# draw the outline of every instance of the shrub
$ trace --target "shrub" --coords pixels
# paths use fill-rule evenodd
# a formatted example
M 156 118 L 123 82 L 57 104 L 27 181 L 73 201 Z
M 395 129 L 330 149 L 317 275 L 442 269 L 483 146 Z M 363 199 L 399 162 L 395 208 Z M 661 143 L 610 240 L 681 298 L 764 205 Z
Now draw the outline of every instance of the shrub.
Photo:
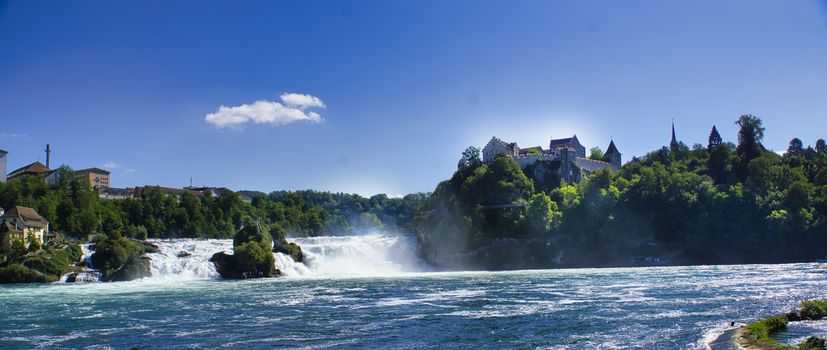
M 758 321 L 752 323 L 747 326 L 747 330 L 751 335 L 755 336 L 757 340 L 764 342 L 775 342 L 769 337 L 773 334 L 786 329 L 788 321 L 786 316 L 780 315 L 771 317 Z
M 48 276 L 52 276 L 56 278 L 68 272 L 70 268 L 75 262 L 79 261 L 82 253 L 80 247 L 74 244 L 71 244 L 61 249 L 55 248 L 49 248 L 36 255 L 30 255 L 25 258 L 23 265 L 28 268 L 36 270 Z
M 303 262 L 303 253 L 299 245 L 292 243 L 281 244 L 281 249 L 277 250 L 274 249 L 274 251 L 283 253 L 288 255 L 296 262 Z
M 257 224 L 248 223 L 248 224 L 236 233 L 233 239 L 233 246 L 236 247 L 248 242 L 260 242 L 266 244 L 268 251 L 274 242 L 267 229 Z
M 234 269 L 237 274 L 243 274 L 258 277 L 273 277 L 276 275 L 275 260 L 271 251 L 263 242 L 246 242 L 234 248 Z
M 827 316 L 827 299 L 823 300 L 819 300 L 801 301 L 801 309 L 800 313 L 803 318 L 814 320 L 821 319 Z
M 141 261 L 140 257 L 142 250 L 138 244 L 127 239 L 122 236 L 118 232 L 114 232 L 107 235 L 97 235 L 94 240 L 96 246 L 95 252 L 92 256 L 92 264 L 102 271 L 104 280 L 109 281 L 116 271 L 124 267 L 128 262 L 133 263 L 137 263 Z
M 814 337 L 809 337 L 806 341 L 798 345 L 798 350 L 823 350 L 827 349 L 827 342 L 824 338 Z
M 132 225 L 126 228 L 126 232 L 128 236 L 134 239 L 142 240 L 146 240 L 148 237 L 148 232 L 146 228 L 142 225 L 138 225 L 136 226 Z
M 12 264 L 6 267 L 0 268 L 0 283 L 22 283 L 45 282 L 53 280 L 48 278 L 40 272 L 29 269 L 19 264 Z

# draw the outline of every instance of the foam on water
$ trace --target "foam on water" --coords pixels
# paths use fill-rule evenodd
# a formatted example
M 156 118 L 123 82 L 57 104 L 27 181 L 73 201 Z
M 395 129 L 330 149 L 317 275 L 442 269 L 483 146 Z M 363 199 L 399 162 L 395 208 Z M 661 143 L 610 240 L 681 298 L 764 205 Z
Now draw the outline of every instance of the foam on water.
M 159 249 L 158 253 L 147 254 L 150 259 L 151 279 L 160 280 L 181 280 L 204 279 L 215 279 L 220 277 L 213 264 L 209 260 L 214 253 L 221 252 L 232 253 L 232 240 L 225 239 L 217 240 L 174 239 L 176 240 L 151 240 Z
M 102 277 L 102 273 L 94 268 L 92 261 L 92 256 L 95 252 L 93 248 L 94 244 L 87 243 L 80 245 L 82 255 L 79 262 L 82 266 L 80 271 L 73 271 L 65 274 L 55 283 L 68 283 L 71 279 L 72 283 L 89 283 L 100 282 Z
M 286 254 L 274 253 L 276 265 L 284 277 L 292 278 L 303 277 L 391 276 L 412 272 L 424 271 L 424 266 L 415 255 L 415 243 L 412 236 L 402 236 L 373 234 L 357 236 L 297 238 L 289 240 L 301 245 L 304 255 L 304 263 L 298 263 Z M 220 277 L 214 266 L 209 260 L 213 254 L 221 251 L 232 254 L 232 239 L 214 240 L 176 239 L 174 240 L 151 240 L 159 249 L 158 253 L 148 254 L 153 280 L 174 280 L 215 279 Z
M 302 238 L 293 239 L 294 242 L 301 246 L 305 256 L 304 262 L 312 276 L 336 277 L 347 276 L 392 276 L 407 273 L 425 271 L 426 267 L 416 255 L 416 250 L 414 237 L 393 235 L 370 234 L 358 236 L 329 236 Z

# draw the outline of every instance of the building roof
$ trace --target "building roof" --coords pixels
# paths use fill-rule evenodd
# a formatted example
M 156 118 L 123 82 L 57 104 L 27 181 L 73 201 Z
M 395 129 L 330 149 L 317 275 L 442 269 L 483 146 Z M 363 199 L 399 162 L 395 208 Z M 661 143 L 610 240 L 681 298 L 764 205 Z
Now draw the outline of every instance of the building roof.
M 620 154 L 620 153 L 617 149 L 612 139 L 605 153 L 605 155 L 614 154 Z
M 88 168 L 75 171 L 75 173 L 92 173 L 109 175 L 110 173 L 109 171 L 102 169 L 94 167 L 92 168 Z
M 110 188 L 103 189 L 102 192 L 103 194 L 118 195 L 130 195 L 130 197 L 133 193 L 133 191 L 129 189 L 120 188 L 108 187 Z
M 147 185 L 143 187 L 136 187 L 134 190 L 136 191 L 136 195 L 140 193 L 139 191 L 151 191 L 157 188 L 163 194 L 169 194 L 179 196 L 184 194 L 182 193 L 188 193 L 194 196 L 201 196 L 204 194 L 198 191 L 186 189 L 170 188 L 158 186 Z
M 492 137 L 492 141 L 494 141 L 500 144 L 505 148 L 511 151 L 512 151 L 518 148 L 516 142 L 514 142 L 508 143 L 496 137 Z
M 8 174 L 8 178 L 12 178 L 23 175 L 28 174 L 40 174 L 47 173 L 51 170 L 43 164 L 38 161 L 25 166 L 20 168 L 13 171 Z
M 2 226 L 0 226 L 0 232 L 5 233 L 15 233 L 22 234 L 22 232 L 18 230 L 17 229 L 16 227 L 7 222 L 4 222 Z
M 573 137 L 560 139 L 551 139 L 549 145 L 550 148 L 553 148 L 570 145 L 573 141 L 577 140 L 577 138 L 575 134 Z M 579 139 L 577 142 L 579 143 Z
M 1 218 L 21 218 L 27 226 L 36 226 L 40 227 L 47 223 L 47 220 L 44 218 L 33 209 L 28 207 L 18 206 L 14 206 L 3 214 Z
M 8 151 L 1 149 L 0 150 L 0 156 L 2 156 L 8 154 Z

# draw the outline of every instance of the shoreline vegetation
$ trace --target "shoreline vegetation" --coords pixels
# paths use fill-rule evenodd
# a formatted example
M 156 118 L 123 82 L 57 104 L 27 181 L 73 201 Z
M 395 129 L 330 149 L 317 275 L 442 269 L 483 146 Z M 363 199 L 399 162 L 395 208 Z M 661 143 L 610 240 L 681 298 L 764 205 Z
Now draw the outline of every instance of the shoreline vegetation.
M 732 335 L 731 342 L 744 349 L 751 350 L 822 350 L 827 349 L 827 339 L 815 336 L 808 337 L 805 341 L 795 345 L 782 344 L 771 337 L 774 335 L 787 329 L 788 323 L 806 320 L 820 320 L 827 317 L 827 299 L 818 300 L 802 301 L 799 310 L 779 315 L 768 317 L 738 328 Z
M 470 147 L 463 153 L 453 176 L 436 187 L 417 222 L 420 253 L 428 262 L 445 269 L 487 269 L 678 265 L 813 262 L 827 254 L 827 146 L 822 138 L 809 148 L 798 138 L 793 138 L 783 156 L 761 145 L 765 129 L 760 118 L 744 114 L 735 123 L 738 127 L 737 144 L 726 142 L 713 125 L 706 144 L 687 145 L 677 142 L 625 163 L 619 171 L 604 169 L 593 172 L 577 184 L 560 181 L 557 164 L 536 163 L 522 169 L 512 158 L 501 155 L 486 163 L 481 161 L 479 148 Z
M 48 282 L 60 277 L 57 273 L 73 269 L 79 257 L 67 236 L 77 242 L 95 241 L 96 253 L 92 260 L 107 281 L 135 279 L 149 274 L 147 253 L 152 247 L 142 243 L 148 238 L 234 238 L 234 251 L 250 258 L 242 262 L 228 254 L 213 257 L 227 277 L 278 275 L 275 269 L 254 267 L 264 260 L 263 251 L 285 253 L 298 263 L 303 257 L 300 247 L 285 240 L 289 236 L 348 235 L 364 232 L 414 234 L 417 238 L 417 255 L 438 270 L 494 270 L 546 268 L 809 262 L 827 255 L 827 146 L 822 138 L 811 148 L 795 137 L 782 156 L 761 145 L 765 130 L 759 117 L 744 115 L 735 122 L 739 129 L 736 143 L 726 142 L 713 126 L 706 144 L 688 146 L 679 141 L 628 162 L 618 170 L 604 169 L 586 175 L 579 184 L 561 181 L 559 162 L 538 162 L 522 168 L 512 159 L 501 155 L 488 163 L 481 162 L 479 149 L 471 146 L 464 152 L 451 179 L 439 183 L 432 193 L 416 193 L 397 198 L 313 191 L 237 192 L 228 190 L 200 195 L 162 193 L 159 188 L 146 187 L 132 199 L 105 200 L 63 166 L 57 184 L 45 184 L 43 177 L 31 176 L 0 184 L 0 207 L 19 205 L 33 208 L 50 222 L 53 235 L 43 248 L 0 239 L 0 283 L 27 281 Z M 249 202 L 242 201 L 239 192 L 251 198 Z

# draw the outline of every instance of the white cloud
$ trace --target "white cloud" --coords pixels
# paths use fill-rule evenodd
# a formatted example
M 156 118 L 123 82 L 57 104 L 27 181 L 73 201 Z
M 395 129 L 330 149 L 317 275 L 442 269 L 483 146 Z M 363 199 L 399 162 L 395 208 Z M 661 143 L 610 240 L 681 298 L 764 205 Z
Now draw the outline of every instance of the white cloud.
M 127 168 L 123 170 L 124 174 L 132 174 L 136 172 L 136 170 L 132 168 Z
M 109 170 L 113 170 L 119 168 L 120 166 L 121 165 L 113 161 L 109 161 L 100 166 L 101 168 Z
M 305 108 L 312 107 L 326 108 L 326 105 L 318 98 L 314 96 L 310 95 L 294 93 L 284 93 L 279 97 L 286 105 L 303 109 Z
M 223 105 L 219 107 L 218 111 L 206 115 L 205 121 L 218 128 L 235 127 L 239 128 L 250 122 L 257 124 L 269 124 L 275 126 L 283 125 L 299 121 L 306 121 L 314 123 L 325 121 L 318 113 L 306 110 L 311 107 L 326 108 L 323 102 L 317 97 L 293 93 L 285 93 L 280 96 L 283 103 L 263 100 L 255 101 L 254 103 L 228 107 Z

